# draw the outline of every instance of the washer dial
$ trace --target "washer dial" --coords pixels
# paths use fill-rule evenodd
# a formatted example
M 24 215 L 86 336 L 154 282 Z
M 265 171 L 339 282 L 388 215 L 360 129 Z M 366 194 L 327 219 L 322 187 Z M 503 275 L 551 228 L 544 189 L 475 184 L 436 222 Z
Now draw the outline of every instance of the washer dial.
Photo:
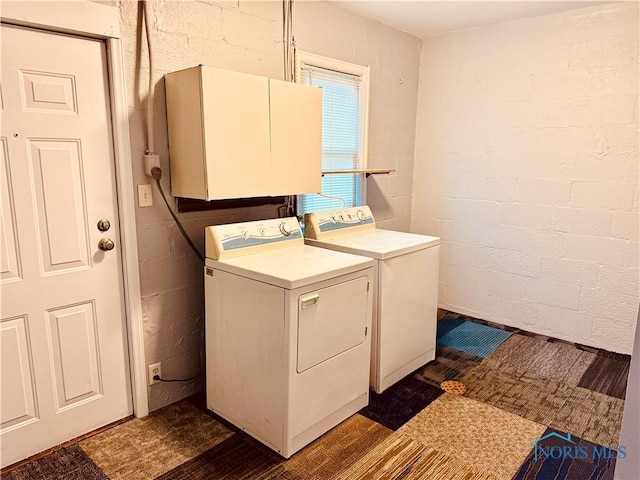
M 288 225 L 284 222 L 282 222 L 279 227 L 280 231 L 283 235 L 288 236 L 291 234 L 291 231 Z

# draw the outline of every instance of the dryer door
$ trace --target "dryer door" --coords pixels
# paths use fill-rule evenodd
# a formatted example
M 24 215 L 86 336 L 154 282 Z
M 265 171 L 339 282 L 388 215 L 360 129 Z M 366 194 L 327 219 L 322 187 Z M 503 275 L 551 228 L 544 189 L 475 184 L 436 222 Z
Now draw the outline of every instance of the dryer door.
M 366 337 L 368 281 L 367 277 L 361 277 L 356 279 L 334 285 L 301 295 L 298 299 L 298 331 L 297 372 L 301 373 L 364 342 Z

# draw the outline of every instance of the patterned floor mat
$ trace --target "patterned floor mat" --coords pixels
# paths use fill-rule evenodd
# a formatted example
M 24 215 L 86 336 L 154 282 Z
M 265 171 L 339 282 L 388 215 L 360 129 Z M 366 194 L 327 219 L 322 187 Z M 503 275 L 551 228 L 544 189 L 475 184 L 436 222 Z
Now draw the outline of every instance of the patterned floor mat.
M 110 479 L 279 479 L 283 480 L 370 479 L 489 480 L 505 479 L 528 480 L 612 480 L 623 409 L 629 357 L 573 344 L 509 328 L 500 329 L 469 317 L 442 314 L 436 359 L 378 395 L 372 392 L 368 406 L 286 460 L 237 428 L 206 411 L 204 399 L 177 402 L 144 418 L 131 420 L 78 443 L 1 472 L 3 479 L 101 480 Z M 598 458 L 535 458 L 534 442 L 540 440 L 551 446 L 569 436 L 576 445 L 602 453 Z M 462 396 L 446 393 L 438 386 L 445 380 L 461 380 L 468 389 Z

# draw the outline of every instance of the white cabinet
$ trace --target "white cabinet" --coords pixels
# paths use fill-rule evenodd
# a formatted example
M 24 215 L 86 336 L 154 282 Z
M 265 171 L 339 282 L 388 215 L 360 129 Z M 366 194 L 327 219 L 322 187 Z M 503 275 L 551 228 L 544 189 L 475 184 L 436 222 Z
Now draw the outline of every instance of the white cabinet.
M 284 195 L 317 192 L 321 191 L 321 149 L 322 135 L 321 114 L 321 89 L 211 67 L 199 66 L 165 75 L 172 187 L 172 196 L 209 200 Z

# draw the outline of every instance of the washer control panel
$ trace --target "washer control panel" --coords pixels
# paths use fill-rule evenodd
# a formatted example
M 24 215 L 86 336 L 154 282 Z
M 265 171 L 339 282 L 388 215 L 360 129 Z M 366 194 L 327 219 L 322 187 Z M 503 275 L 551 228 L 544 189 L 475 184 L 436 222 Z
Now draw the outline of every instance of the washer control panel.
M 206 257 L 216 260 L 226 257 L 232 257 L 250 254 L 260 250 L 283 248 L 293 243 L 303 243 L 302 231 L 298 220 L 294 217 L 275 219 L 211 226 L 206 228 Z
M 375 222 L 371 211 L 368 206 L 362 206 L 344 209 L 324 212 L 310 213 L 305 215 L 305 237 L 318 239 L 324 236 L 342 233 L 349 233 L 354 229 L 375 228 Z

